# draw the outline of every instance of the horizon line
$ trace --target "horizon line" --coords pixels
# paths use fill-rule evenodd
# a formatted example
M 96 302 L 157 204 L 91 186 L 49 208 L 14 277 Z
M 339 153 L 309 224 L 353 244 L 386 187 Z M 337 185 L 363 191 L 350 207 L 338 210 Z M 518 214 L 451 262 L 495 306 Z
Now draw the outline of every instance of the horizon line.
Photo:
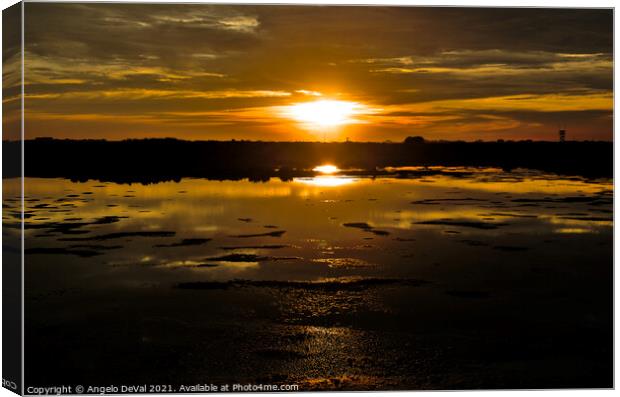
M 152 137 L 130 138 L 117 139 L 95 138 L 67 138 L 45 137 L 35 137 L 22 140 L 24 141 L 90 141 L 113 142 L 141 141 L 154 140 L 170 140 L 188 142 L 211 142 L 234 143 L 308 143 L 331 144 L 354 143 L 394 144 L 404 144 L 406 138 L 399 141 L 388 140 L 378 141 L 361 141 L 353 140 L 331 141 L 323 141 L 317 140 L 313 141 L 297 140 L 263 140 L 241 139 L 230 139 L 226 140 L 220 139 L 192 139 L 169 137 Z M 613 143 L 615 140 L 567 140 L 563 142 L 558 140 L 522 139 L 517 140 L 500 138 L 493 140 L 485 140 L 479 139 L 473 140 L 457 139 L 453 140 L 441 139 L 437 140 L 429 139 L 419 136 L 411 136 L 411 138 L 422 138 L 423 141 L 415 143 L 515 143 L 519 142 L 536 143 L 558 143 L 581 142 L 598 142 Z M 21 140 L 2 139 L 2 142 L 21 142 Z

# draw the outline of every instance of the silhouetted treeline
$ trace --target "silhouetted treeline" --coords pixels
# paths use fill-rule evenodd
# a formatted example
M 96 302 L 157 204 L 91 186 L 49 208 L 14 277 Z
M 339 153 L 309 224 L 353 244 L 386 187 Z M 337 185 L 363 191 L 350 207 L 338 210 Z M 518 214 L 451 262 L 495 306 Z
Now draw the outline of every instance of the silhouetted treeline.
M 543 170 L 567 175 L 600 176 L 613 176 L 613 144 L 608 142 L 436 142 L 380 143 L 343 142 L 339 143 L 297 142 L 205 141 L 187 141 L 172 139 L 150 139 L 117 141 L 36 139 L 25 141 L 25 175 L 31 177 L 63 177 L 75 180 L 95 179 L 122 182 L 156 182 L 166 180 L 178 180 L 183 177 L 202 177 L 214 179 L 236 179 L 247 178 L 258 181 L 277 175 L 285 180 L 297 176 L 307 175 L 314 166 L 322 164 L 334 164 L 344 169 L 353 168 L 372 174 L 386 166 L 467 166 L 500 167 L 508 170 L 521 167 Z M 3 146 L 4 164 L 15 162 L 14 156 L 20 143 L 4 141 Z M 12 176 L 13 168 L 5 167 L 5 177 Z

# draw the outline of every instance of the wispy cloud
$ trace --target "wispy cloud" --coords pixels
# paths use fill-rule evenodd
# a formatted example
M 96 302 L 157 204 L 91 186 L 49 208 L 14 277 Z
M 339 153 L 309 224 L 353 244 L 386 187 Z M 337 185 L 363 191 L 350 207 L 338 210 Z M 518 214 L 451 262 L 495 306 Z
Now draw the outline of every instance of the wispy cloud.
M 26 94 L 26 98 L 33 99 L 45 99 L 54 98 L 75 99 L 92 100 L 96 99 L 111 100 L 116 100 L 120 99 L 127 100 L 160 99 L 216 99 L 239 98 L 256 98 L 289 97 L 291 93 L 283 91 L 257 90 L 234 90 L 212 91 L 195 91 L 173 90 L 139 89 L 102 90 L 102 91 L 93 90 L 85 91 L 66 92 L 55 94 Z
M 398 74 L 421 73 L 433 73 L 485 77 L 489 75 L 499 76 L 528 75 L 535 73 L 555 72 L 582 73 L 612 73 L 613 61 L 610 54 L 597 53 L 593 54 L 577 54 L 553 53 L 537 51 L 531 52 L 510 52 L 497 49 L 480 51 L 445 51 L 431 57 L 421 57 L 417 58 L 410 56 L 395 58 L 361 60 L 366 63 L 380 65 L 384 67 L 370 69 L 374 73 L 393 73 Z
M 296 103 L 324 100 L 352 101 L 374 111 L 356 114 L 357 122 L 343 129 L 353 139 L 402 139 L 411 133 L 436 138 L 486 139 L 490 130 L 498 137 L 546 138 L 555 132 L 558 120 L 570 120 L 571 137 L 611 139 L 613 104 L 612 13 L 608 10 L 415 8 L 365 7 L 228 6 L 224 5 L 29 3 L 26 27 L 26 99 L 28 134 L 79 137 L 173 136 L 227 139 L 303 139 L 308 133 L 273 110 Z M 15 106 L 19 97 L 9 87 L 19 87 L 18 74 L 10 72 L 14 53 L 5 54 L 5 106 Z

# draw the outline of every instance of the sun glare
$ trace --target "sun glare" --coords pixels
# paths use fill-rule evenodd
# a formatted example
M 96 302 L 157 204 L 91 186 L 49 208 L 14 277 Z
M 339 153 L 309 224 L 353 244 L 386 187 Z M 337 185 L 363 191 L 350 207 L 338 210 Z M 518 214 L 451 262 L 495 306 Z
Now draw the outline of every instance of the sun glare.
M 318 172 L 322 174 L 333 174 L 339 172 L 339 168 L 333 165 L 322 165 L 314 168 L 313 167 L 313 171 Z
M 305 125 L 316 128 L 317 127 L 321 128 L 334 127 L 359 122 L 353 117 L 363 113 L 366 107 L 356 102 L 324 99 L 315 101 L 299 103 L 284 107 L 284 115 Z

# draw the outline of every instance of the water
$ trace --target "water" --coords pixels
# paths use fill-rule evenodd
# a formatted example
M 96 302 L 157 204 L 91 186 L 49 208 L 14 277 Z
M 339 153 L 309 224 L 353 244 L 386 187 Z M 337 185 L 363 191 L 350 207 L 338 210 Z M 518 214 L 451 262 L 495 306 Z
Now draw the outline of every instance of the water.
M 246 327 L 265 326 L 269 337 L 252 336 L 263 351 L 275 351 L 274 355 L 256 353 L 255 346 L 236 346 L 237 354 L 255 354 L 270 375 L 276 373 L 301 383 L 316 379 L 333 389 L 333 369 L 324 369 L 302 346 L 323 346 L 339 374 L 355 385 L 387 387 L 449 387 L 455 383 L 449 369 L 441 381 L 429 384 L 411 378 L 409 366 L 392 367 L 387 364 L 349 365 L 352 357 L 366 354 L 371 361 L 421 334 L 470 335 L 472 318 L 487 330 L 483 339 L 494 340 L 505 349 L 500 323 L 519 329 L 537 327 L 563 341 L 561 329 L 586 322 L 595 331 L 592 338 L 607 332 L 612 250 L 613 181 L 560 176 L 525 170 L 436 168 L 431 171 L 414 169 L 408 178 L 322 175 L 285 182 L 275 178 L 263 183 L 193 179 L 147 185 L 70 181 L 66 179 L 26 178 L 26 316 L 32 332 L 77 325 L 74 353 L 90 350 L 93 355 L 103 355 L 91 338 L 101 332 L 84 325 L 85 319 L 104 319 L 112 330 L 130 323 L 141 352 L 149 357 L 158 350 L 144 340 L 158 340 L 167 347 L 172 342 L 158 333 L 180 322 L 188 345 L 197 346 L 195 330 L 213 321 L 225 330 L 238 321 Z M 5 223 L 14 225 L 18 180 L 5 180 Z M 204 369 L 199 374 L 185 375 L 190 382 L 224 378 L 223 372 L 191 360 L 191 366 Z M 46 380 L 41 357 L 50 353 L 41 341 L 41 351 L 30 356 L 40 363 L 32 370 L 34 383 Z M 274 335 L 302 334 L 316 342 L 298 345 L 272 341 Z M 425 343 L 441 349 L 473 343 L 449 338 Z M 231 362 L 226 376 L 253 380 L 246 370 Z M 213 338 L 210 354 L 231 340 L 224 334 Z M 333 346 L 339 337 L 356 346 L 356 353 Z M 552 345 L 548 358 L 539 358 L 540 369 L 548 366 L 557 346 Z M 128 342 L 118 335 L 112 347 L 123 352 Z M 379 366 L 384 373 L 380 380 L 366 378 Z M 566 379 L 583 379 L 565 369 L 561 370 Z M 600 370 L 600 359 L 592 360 L 592 374 Z M 8 229 L 7 240 L 16 239 L 18 229 Z M 432 362 L 427 353 L 414 350 L 424 362 Z M 64 370 L 79 371 L 75 365 L 68 364 Z M 439 371 L 428 363 L 428 372 Z M 508 349 L 524 350 L 519 344 Z M 483 385 L 493 387 L 492 379 Z

